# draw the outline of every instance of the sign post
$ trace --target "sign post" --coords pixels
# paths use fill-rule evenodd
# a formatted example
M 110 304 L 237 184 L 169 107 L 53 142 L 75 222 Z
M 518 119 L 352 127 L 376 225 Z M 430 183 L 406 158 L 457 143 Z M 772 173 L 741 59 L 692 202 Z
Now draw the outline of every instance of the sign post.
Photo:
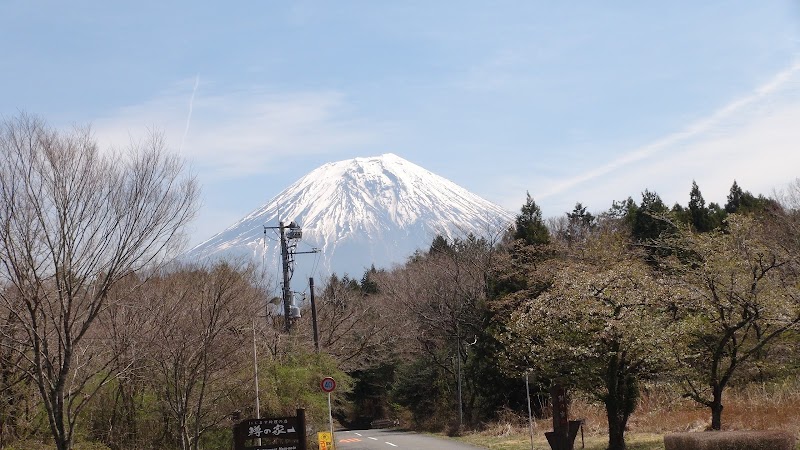
M 330 432 L 318 432 L 319 450 L 333 450 L 333 438 Z
M 568 427 L 568 408 L 566 391 L 561 385 L 555 385 L 550 389 L 551 397 L 551 402 L 553 413 L 553 427 L 555 432 L 566 434 Z
M 553 431 L 544 433 L 552 450 L 573 450 L 574 446 L 574 441 L 582 422 L 578 420 L 570 421 L 568 411 L 568 403 L 566 390 L 562 386 L 557 384 L 550 389 L 552 410 L 553 414 Z
M 234 427 L 234 450 L 306 450 L 306 432 L 305 409 L 298 409 L 295 416 L 268 418 L 247 419 L 240 422 Z
M 326 377 L 322 379 L 320 385 L 322 390 L 328 394 L 328 399 L 329 421 L 331 441 L 335 448 L 334 439 L 333 423 L 332 416 L 332 412 L 331 393 L 335 390 L 336 386 L 335 380 L 331 377 Z

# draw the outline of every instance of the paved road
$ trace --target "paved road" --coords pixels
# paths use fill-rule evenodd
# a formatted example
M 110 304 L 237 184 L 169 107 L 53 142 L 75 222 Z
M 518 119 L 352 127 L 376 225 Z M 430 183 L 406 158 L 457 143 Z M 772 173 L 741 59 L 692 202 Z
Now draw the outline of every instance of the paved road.
M 484 448 L 449 440 L 411 432 L 386 429 L 371 429 L 364 430 L 336 431 L 335 436 L 337 450 L 475 450 Z

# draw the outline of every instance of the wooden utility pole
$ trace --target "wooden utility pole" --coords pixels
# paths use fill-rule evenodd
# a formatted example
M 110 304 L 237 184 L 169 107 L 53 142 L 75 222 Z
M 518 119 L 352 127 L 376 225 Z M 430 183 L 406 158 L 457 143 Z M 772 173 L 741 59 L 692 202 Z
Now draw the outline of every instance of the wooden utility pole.
M 319 353 L 320 350 L 319 345 L 319 341 L 317 319 L 317 313 L 315 303 L 314 281 L 313 277 L 310 277 L 309 280 L 310 300 L 312 312 L 313 339 L 316 353 Z
M 284 331 L 288 333 L 291 327 L 290 307 L 291 305 L 290 270 L 289 253 L 284 224 L 283 221 L 279 222 L 280 244 L 282 267 L 283 282 L 282 287 L 282 297 L 284 313 Z
M 281 220 L 278 227 L 264 227 L 266 241 L 266 229 L 278 229 L 280 238 L 280 251 L 283 283 L 282 284 L 282 296 L 284 320 L 284 332 L 290 332 L 292 321 L 292 293 L 290 283 L 292 277 L 294 266 L 294 258 L 295 254 L 314 253 L 320 252 L 315 247 L 312 251 L 300 252 L 296 252 L 297 243 L 302 236 L 302 228 L 293 221 L 286 225 Z

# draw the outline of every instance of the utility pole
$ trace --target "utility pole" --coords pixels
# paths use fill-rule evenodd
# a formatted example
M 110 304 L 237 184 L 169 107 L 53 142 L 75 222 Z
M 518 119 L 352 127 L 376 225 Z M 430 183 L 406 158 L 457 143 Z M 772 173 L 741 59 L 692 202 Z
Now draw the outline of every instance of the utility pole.
M 282 267 L 283 282 L 282 285 L 282 296 L 284 316 L 284 331 L 288 333 L 290 331 L 292 322 L 292 293 L 290 283 L 293 274 L 294 266 L 294 258 L 296 254 L 315 253 L 320 252 L 315 247 L 312 251 L 302 252 L 296 252 L 297 243 L 302 236 L 302 228 L 293 221 L 286 225 L 281 220 L 278 227 L 264 227 L 266 233 L 266 229 L 278 229 L 280 237 L 280 252 Z
M 315 302 L 314 281 L 313 277 L 309 277 L 309 282 L 310 298 L 312 313 L 313 339 L 314 340 L 315 352 L 319 353 L 320 350 L 319 345 L 319 339 L 317 321 L 317 314 Z
M 283 221 L 279 222 L 282 269 L 283 278 L 282 289 L 282 297 L 284 309 L 284 331 L 288 333 L 290 331 L 291 323 L 290 313 L 291 293 L 290 282 L 291 278 L 290 269 L 291 271 L 288 245 Z M 289 224 L 290 229 L 293 223 Z

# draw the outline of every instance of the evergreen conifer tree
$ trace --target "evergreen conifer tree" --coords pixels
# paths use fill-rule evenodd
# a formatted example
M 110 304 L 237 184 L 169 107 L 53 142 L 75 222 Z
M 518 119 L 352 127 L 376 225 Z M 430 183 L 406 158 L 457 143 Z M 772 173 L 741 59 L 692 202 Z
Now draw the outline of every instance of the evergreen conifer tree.
M 449 253 L 452 251 L 452 247 L 446 238 L 441 235 L 437 235 L 432 242 L 429 249 L 429 254 L 442 253 Z
M 727 198 L 727 202 L 725 206 L 725 211 L 728 213 L 733 213 L 737 212 L 742 202 L 745 193 L 734 179 L 733 185 L 731 186 L 729 194 Z
M 575 206 L 572 212 L 566 214 L 568 221 L 566 233 L 566 239 L 570 242 L 582 239 L 585 234 L 595 226 L 595 216 L 586 210 L 588 209 L 579 202 Z
M 669 210 L 657 193 L 646 190 L 642 193 L 642 200 L 638 208 L 628 210 L 633 214 L 632 227 L 632 233 L 635 238 L 640 241 L 652 240 L 658 238 L 664 232 L 672 228 L 672 226 L 668 221 L 664 220 L 664 216 L 668 215 Z
M 692 225 L 697 232 L 706 232 L 712 230 L 712 221 L 710 215 L 710 211 L 706 208 L 705 201 L 696 182 L 693 181 L 690 193 L 690 199 L 688 207 Z
M 360 285 L 361 291 L 364 294 L 375 294 L 379 292 L 379 288 L 377 283 L 374 279 L 374 277 L 378 272 L 373 264 L 369 270 L 365 271 L 362 277 Z
M 541 210 L 528 192 L 526 202 L 521 208 L 521 213 L 516 216 L 515 225 L 514 238 L 523 240 L 526 245 L 539 245 L 549 243 L 550 239 L 549 232 L 543 221 Z
M 580 226 L 589 227 L 594 224 L 595 218 L 590 212 L 587 212 L 587 208 L 578 202 L 571 213 L 567 213 L 567 216 L 571 224 L 579 225 Z

